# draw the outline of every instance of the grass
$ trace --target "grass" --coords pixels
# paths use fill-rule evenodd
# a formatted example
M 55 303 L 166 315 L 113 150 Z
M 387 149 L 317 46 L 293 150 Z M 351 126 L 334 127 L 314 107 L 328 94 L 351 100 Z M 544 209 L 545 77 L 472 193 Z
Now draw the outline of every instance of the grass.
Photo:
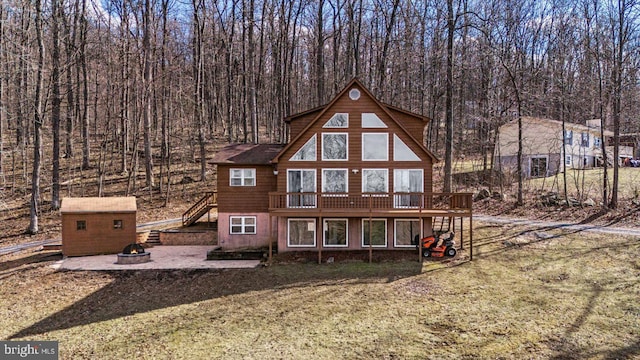
M 0 297 L 1 339 L 59 339 L 62 359 L 117 358 L 166 359 L 224 358 L 229 359 L 359 359 L 540 358 L 585 359 L 640 358 L 640 280 L 640 243 L 637 239 L 582 233 L 559 229 L 485 225 L 477 224 L 475 232 L 474 262 L 467 262 L 464 250 L 455 260 L 416 262 L 293 264 L 246 270 L 204 271 L 55 272 L 47 266 L 53 260 L 50 253 L 34 253 L 2 258 L 0 265 Z
M 603 168 L 594 168 L 585 170 L 573 169 L 569 169 L 567 173 L 567 191 L 571 194 L 585 194 L 585 198 L 590 197 L 596 199 L 601 199 L 602 195 L 602 190 Z M 636 199 L 640 198 L 640 168 L 621 167 L 619 170 L 619 198 Z M 564 180 L 562 173 L 559 174 L 545 178 L 530 179 L 528 183 L 531 188 L 551 190 L 563 192 Z M 613 168 L 608 169 L 608 183 L 610 188 L 613 181 Z
M 591 198 L 598 200 L 602 199 L 602 190 L 603 168 L 593 168 L 591 169 L 568 169 L 567 174 L 567 190 L 571 196 L 579 197 L 583 195 L 584 199 Z M 640 168 L 619 167 L 619 198 L 624 199 L 640 199 Z M 543 178 L 537 178 L 525 179 L 525 189 L 533 189 L 547 191 L 556 191 L 562 194 L 564 187 L 564 178 L 562 172 L 555 175 Z M 461 173 L 478 171 L 483 169 L 482 159 L 460 159 L 453 161 L 452 168 L 453 173 Z M 608 168 L 608 175 L 609 193 L 610 195 L 613 179 L 613 168 Z M 439 163 L 433 170 L 437 172 L 442 172 L 443 163 Z

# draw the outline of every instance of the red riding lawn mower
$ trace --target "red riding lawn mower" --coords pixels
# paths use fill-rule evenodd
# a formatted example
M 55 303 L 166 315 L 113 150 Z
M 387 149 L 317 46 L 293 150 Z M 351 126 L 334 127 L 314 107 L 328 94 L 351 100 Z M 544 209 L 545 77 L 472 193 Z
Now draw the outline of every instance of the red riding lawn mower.
M 444 257 L 454 257 L 457 253 L 454 240 L 455 234 L 452 230 L 450 233 L 450 218 L 447 224 L 445 230 L 444 225 L 444 218 L 442 218 L 439 230 L 434 230 L 433 235 L 423 238 L 420 242 L 422 246 L 422 253 L 424 258 L 433 257 L 441 258 Z M 449 233 L 448 237 L 442 237 L 448 233 Z

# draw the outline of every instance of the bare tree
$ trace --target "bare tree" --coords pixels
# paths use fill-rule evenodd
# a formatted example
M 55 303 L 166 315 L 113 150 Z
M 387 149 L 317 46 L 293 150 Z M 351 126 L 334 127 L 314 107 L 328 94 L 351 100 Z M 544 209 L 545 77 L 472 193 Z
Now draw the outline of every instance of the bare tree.
M 612 88 L 612 96 L 613 102 L 612 107 L 613 129 L 614 134 L 613 137 L 614 142 L 613 147 L 613 178 L 611 196 L 609 207 L 613 209 L 617 208 L 618 203 L 620 144 L 620 134 L 622 111 L 622 94 L 623 90 L 622 86 L 624 78 L 624 67 L 629 55 L 628 47 L 637 30 L 638 25 L 637 21 L 638 17 L 638 3 L 634 0 L 616 0 L 608 9 L 613 59 L 613 67 L 611 76 Z
M 152 30 L 151 15 L 152 9 L 151 0 L 144 0 L 143 24 L 144 24 L 142 49 L 144 58 L 143 63 L 143 100 L 144 104 L 143 121 L 143 128 L 145 165 L 146 185 L 151 192 L 154 186 L 153 167 L 153 160 L 151 150 L 151 125 L 152 109 L 153 85 L 152 58 L 151 35 Z
M 203 93 L 203 80 L 204 72 L 203 66 L 202 51 L 204 24 L 201 20 L 201 14 L 205 3 L 201 0 L 192 0 L 193 12 L 193 22 L 192 26 L 193 30 L 192 36 L 193 66 L 193 77 L 195 81 L 194 98 L 194 105 L 195 123 L 198 133 L 198 143 L 200 151 L 200 177 L 201 181 L 206 181 L 206 153 L 203 117 L 203 108 L 204 104 Z
M 52 109 L 51 113 L 52 123 L 53 148 L 52 155 L 52 194 L 51 207 L 55 210 L 59 209 L 60 205 L 60 126 L 61 104 L 62 100 L 60 90 L 61 81 L 60 78 L 60 23 L 62 22 L 61 15 L 61 7 L 58 0 L 52 0 L 52 15 L 51 19 L 52 29 L 52 40 L 53 44 L 52 51 Z
M 40 189 L 40 179 L 42 148 L 42 132 L 41 128 L 43 123 L 42 108 L 43 75 L 44 63 L 44 52 L 45 52 L 42 26 L 43 22 L 42 15 L 42 7 L 41 0 L 35 0 L 35 21 L 36 39 L 38 46 L 37 59 L 36 82 L 34 102 L 34 144 L 33 165 L 31 189 L 30 216 L 30 223 L 27 231 L 31 234 L 36 234 L 39 230 L 38 224 Z

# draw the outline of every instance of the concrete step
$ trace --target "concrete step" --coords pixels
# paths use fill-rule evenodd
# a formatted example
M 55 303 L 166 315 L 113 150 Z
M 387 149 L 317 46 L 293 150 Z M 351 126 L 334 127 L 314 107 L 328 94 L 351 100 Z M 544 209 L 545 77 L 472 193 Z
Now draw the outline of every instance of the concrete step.
M 146 242 L 148 244 L 156 245 L 160 245 L 161 244 L 160 240 L 159 231 L 155 230 L 151 230 L 153 231 L 150 231 Z

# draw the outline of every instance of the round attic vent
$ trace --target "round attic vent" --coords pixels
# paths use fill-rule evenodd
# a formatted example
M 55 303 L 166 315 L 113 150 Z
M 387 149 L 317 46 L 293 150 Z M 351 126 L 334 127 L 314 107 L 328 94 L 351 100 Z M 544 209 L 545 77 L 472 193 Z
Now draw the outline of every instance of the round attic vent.
M 359 90 L 354 88 L 349 91 L 349 96 L 351 100 L 358 100 L 360 97 L 360 92 Z

